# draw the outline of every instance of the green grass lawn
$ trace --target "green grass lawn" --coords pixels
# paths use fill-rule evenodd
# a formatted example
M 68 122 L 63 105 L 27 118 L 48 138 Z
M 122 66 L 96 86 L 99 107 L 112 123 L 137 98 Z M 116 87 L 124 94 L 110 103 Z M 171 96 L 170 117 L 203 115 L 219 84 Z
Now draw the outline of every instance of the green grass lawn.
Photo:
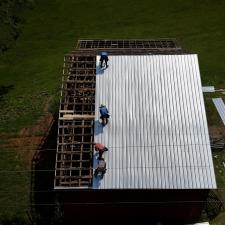
M 225 17 L 224 9 L 225 5 L 225 0 L 191 0 L 187 1 L 179 0 L 161 0 L 157 1 L 143 0 L 110 0 L 106 1 L 96 0 L 37 0 L 33 10 L 27 10 L 23 12 L 25 23 L 21 34 L 14 47 L 0 56 L 0 133 L 14 135 L 23 127 L 32 126 L 43 113 L 44 104 L 48 98 L 52 97 L 52 110 L 56 112 L 61 82 L 63 59 L 64 55 L 73 49 L 78 38 L 106 38 L 110 39 L 123 38 L 159 38 L 176 37 L 182 47 L 193 53 L 198 53 L 203 85 L 214 85 L 219 88 L 225 88 L 224 72 L 225 68 L 224 52 L 225 40 L 225 31 L 224 27 Z M 14 180 L 18 181 L 18 175 L 12 174 L 6 178 L 4 174 L 0 174 L 1 183 L 5 183 L 3 189 L 9 188 L 10 194 L 0 199 L 0 205 L 6 204 L 10 205 L 14 199 Z M 13 167 L 21 166 L 22 161 L 14 155 L 8 155 L 1 150 L 1 166 L 7 169 L 9 164 Z M 16 188 L 20 189 L 25 194 L 18 200 L 22 206 L 26 205 L 29 199 L 26 190 L 29 183 L 24 175 L 16 184 Z M 20 212 L 21 207 L 14 206 L 14 212 Z M 11 215 L 11 210 L 4 210 L 4 215 Z
M 154 1 L 143 0 L 139 1 L 117 0 L 101 1 L 75 0 L 77 1 L 67 0 L 62 1 L 56 0 L 38 0 L 33 10 L 26 11 L 25 16 L 25 24 L 21 35 L 14 48 L 4 54 L 0 58 L 0 86 L 11 86 L 11 88 L 1 101 L 0 122 L 1 122 L 0 131 L 15 131 L 23 127 L 31 124 L 40 116 L 43 106 L 44 99 L 49 96 L 53 96 L 58 99 L 64 54 L 72 50 L 78 38 L 146 38 L 173 37 L 177 38 L 181 45 L 188 50 L 199 55 L 200 65 L 203 83 L 220 87 L 225 87 L 224 70 L 225 72 L 224 49 L 225 42 L 224 35 L 225 31 L 224 26 L 225 17 L 224 12 L 225 2 L 221 0 L 182 1 L 178 0 L 169 1 L 169 0 Z
M 14 172 L 15 170 L 20 171 L 25 171 L 30 169 L 26 164 L 14 150 L 10 151 L 7 149 L 2 149 L 1 147 L 0 154 L 1 154 L 0 161 L 0 180 L 1 178 L 0 187 L 0 224 L 24 224 L 27 220 L 27 212 L 29 212 L 29 201 L 30 195 L 29 197 L 30 189 L 30 174 L 21 172 L 20 173 Z M 11 172 L 5 172 L 9 170 Z

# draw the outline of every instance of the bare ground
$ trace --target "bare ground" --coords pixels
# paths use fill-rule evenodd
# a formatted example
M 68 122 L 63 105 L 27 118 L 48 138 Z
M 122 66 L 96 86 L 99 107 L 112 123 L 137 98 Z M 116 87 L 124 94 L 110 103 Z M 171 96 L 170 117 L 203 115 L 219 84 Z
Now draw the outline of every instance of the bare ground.
M 209 126 L 209 131 L 210 137 L 218 139 L 221 138 L 225 138 L 225 126 L 221 127 L 215 126 Z

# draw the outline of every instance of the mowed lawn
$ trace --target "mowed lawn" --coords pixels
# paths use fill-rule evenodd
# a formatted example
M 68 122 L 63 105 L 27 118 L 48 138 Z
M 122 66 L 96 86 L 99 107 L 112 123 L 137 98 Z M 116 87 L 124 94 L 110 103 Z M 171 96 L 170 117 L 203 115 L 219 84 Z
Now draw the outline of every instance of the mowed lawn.
M 119 39 L 158 38 L 167 38 L 172 37 L 176 38 L 182 47 L 193 53 L 198 53 L 203 85 L 214 85 L 218 88 L 225 88 L 225 62 L 224 58 L 225 42 L 225 15 L 224 11 L 225 5 L 225 0 L 161 0 L 157 1 L 145 0 L 57 0 L 37 0 L 33 10 L 27 10 L 24 14 L 25 23 L 21 35 L 13 48 L 0 56 L 0 133 L 4 143 L 7 142 L 7 136 L 15 136 L 22 128 L 34 125 L 43 113 L 43 110 L 47 100 L 51 97 L 51 105 L 50 110 L 57 113 L 61 81 L 63 61 L 63 56 L 74 48 L 78 39 L 85 38 Z M 0 197 L 0 216 L 11 217 L 18 215 L 25 217 L 29 202 L 29 179 L 23 174 L 20 180 L 18 173 L 11 173 L 9 177 L 0 172 L 0 189 L 5 191 L 4 197 Z M 4 152 L 6 150 L 1 148 L 1 168 L 8 170 L 17 169 L 24 170 L 28 167 L 21 157 Z M 7 210 L 2 210 L 2 206 L 8 206 Z M 18 201 L 18 194 L 16 190 L 20 190 L 20 196 Z M 18 203 L 12 207 L 14 201 Z

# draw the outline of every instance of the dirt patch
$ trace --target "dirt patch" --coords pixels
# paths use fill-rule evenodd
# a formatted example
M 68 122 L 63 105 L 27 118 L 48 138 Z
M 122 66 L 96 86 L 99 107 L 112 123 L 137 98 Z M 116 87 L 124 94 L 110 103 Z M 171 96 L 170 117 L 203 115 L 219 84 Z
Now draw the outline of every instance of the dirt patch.
M 209 134 L 211 138 L 219 139 L 220 138 L 225 138 L 225 127 L 209 126 Z
M 37 124 L 32 127 L 24 128 L 19 131 L 19 137 L 25 137 L 38 136 L 42 136 L 48 132 L 49 128 L 49 126 L 52 122 L 53 118 L 52 114 L 48 113 L 43 117 L 41 118 L 37 121 Z
M 39 143 L 41 143 L 42 139 L 42 137 L 39 137 L 31 136 L 29 137 L 24 137 L 12 138 L 8 141 L 10 141 L 9 147 L 16 150 L 21 156 L 24 159 L 30 163 L 36 150 L 38 149 Z
M 48 134 L 54 119 L 52 114 L 48 112 L 49 106 L 51 99 L 50 97 L 46 102 L 44 108 L 44 112 L 45 116 L 41 117 L 33 127 L 29 127 L 21 129 L 19 132 L 17 137 L 9 138 L 9 142 L 8 146 L 13 148 L 18 151 L 18 152 L 22 157 L 24 159 L 30 163 L 36 151 L 41 148 L 42 145 L 45 139 Z
M 53 118 L 52 114 L 48 112 L 49 107 L 51 99 L 52 98 L 48 98 L 45 104 L 43 111 L 45 115 L 46 116 L 41 117 L 33 127 L 24 128 L 20 130 L 19 135 L 21 137 L 36 136 L 40 136 L 44 134 L 48 131 L 50 125 L 53 119 Z

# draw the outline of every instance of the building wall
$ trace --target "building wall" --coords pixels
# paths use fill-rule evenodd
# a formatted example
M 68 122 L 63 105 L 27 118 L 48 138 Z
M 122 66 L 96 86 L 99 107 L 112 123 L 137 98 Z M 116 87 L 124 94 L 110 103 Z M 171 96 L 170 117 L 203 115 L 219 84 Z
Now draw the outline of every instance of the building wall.
M 204 206 L 205 201 L 209 190 L 105 190 L 107 191 L 99 190 L 85 190 L 87 191 L 78 190 L 76 191 L 68 191 L 63 193 L 64 205 L 64 215 L 66 224 L 113 224 L 118 223 L 118 221 L 125 223 L 138 222 L 142 221 L 145 225 L 145 222 L 160 221 L 173 222 L 173 224 L 184 222 L 195 222 L 199 217 Z

